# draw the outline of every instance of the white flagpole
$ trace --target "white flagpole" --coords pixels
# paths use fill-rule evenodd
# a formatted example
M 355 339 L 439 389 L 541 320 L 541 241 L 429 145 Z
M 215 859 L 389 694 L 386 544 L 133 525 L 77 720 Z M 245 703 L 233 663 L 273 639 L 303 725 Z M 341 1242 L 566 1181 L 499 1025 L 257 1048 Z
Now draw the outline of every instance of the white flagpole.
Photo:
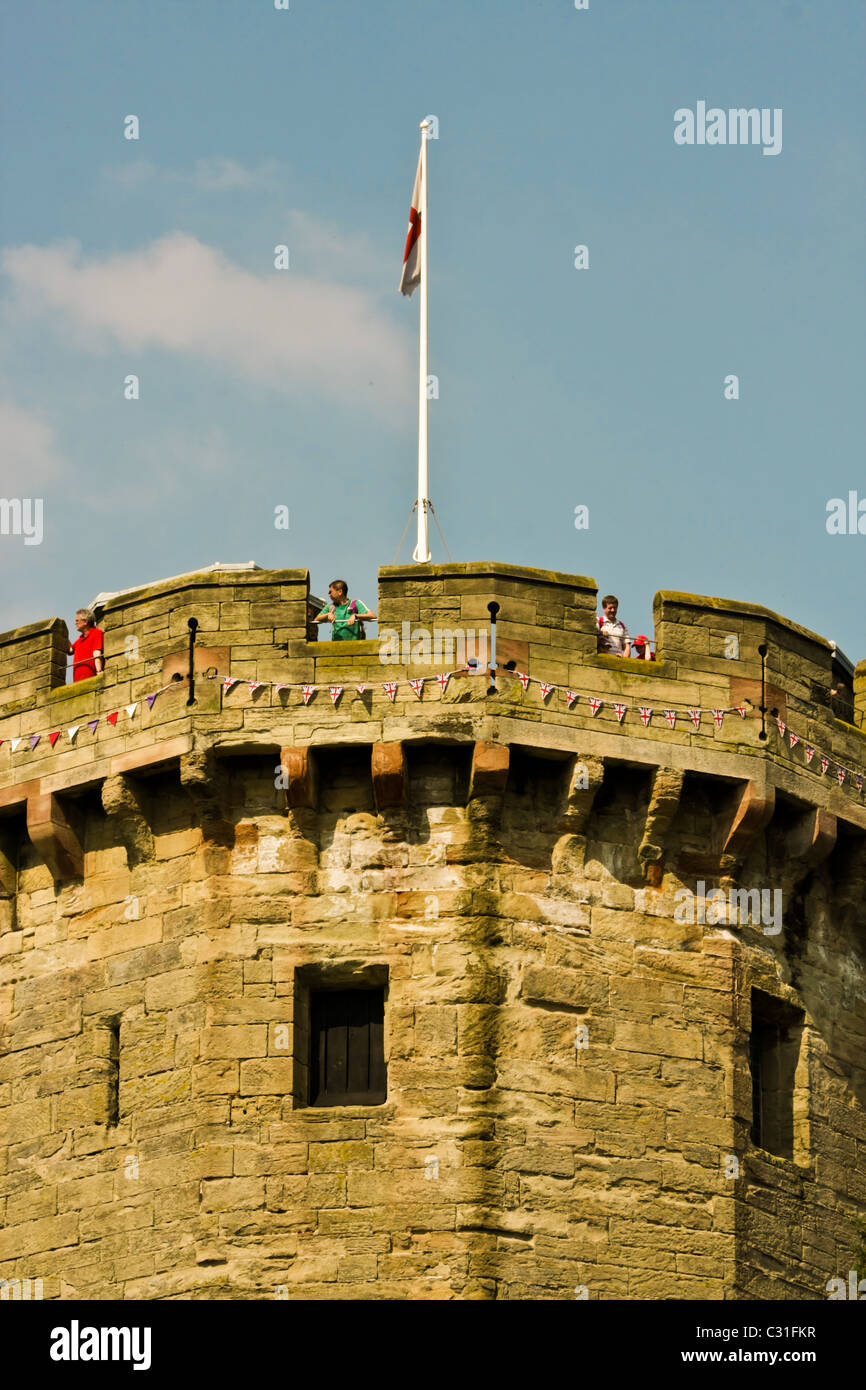
M 427 154 L 429 121 L 425 119 L 421 124 L 421 165 L 420 293 L 419 411 L 417 529 L 417 543 L 412 559 L 419 563 L 429 563 L 431 559 L 428 540 L 428 410 L 427 387 L 428 365 L 428 208 L 427 185 Z

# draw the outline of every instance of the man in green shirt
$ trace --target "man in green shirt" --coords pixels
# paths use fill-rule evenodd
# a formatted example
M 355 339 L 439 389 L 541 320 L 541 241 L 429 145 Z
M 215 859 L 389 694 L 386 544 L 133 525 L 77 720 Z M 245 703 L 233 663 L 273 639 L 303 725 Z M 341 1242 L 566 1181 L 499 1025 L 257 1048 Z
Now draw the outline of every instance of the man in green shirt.
M 362 640 L 365 636 L 363 618 L 375 620 L 377 615 L 360 600 L 349 600 L 347 582 L 338 579 L 332 582 L 329 587 L 330 605 L 325 607 L 313 620 L 318 623 L 329 621 L 332 625 L 331 640 Z

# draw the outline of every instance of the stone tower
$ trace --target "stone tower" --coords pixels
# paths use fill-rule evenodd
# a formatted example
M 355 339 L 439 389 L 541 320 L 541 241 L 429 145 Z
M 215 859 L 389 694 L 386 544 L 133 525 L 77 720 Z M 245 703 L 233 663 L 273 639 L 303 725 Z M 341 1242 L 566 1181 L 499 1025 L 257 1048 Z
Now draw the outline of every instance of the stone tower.
M 824 639 L 760 606 L 664 591 L 655 597 L 656 662 L 597 655 L 593 580 L 552 572 L 479 562 L 380 570 L 379 639 L 349 644 L 307 641 L 308 574 L 301 570 L 194 573 L 105 602 L 106 673 L 64 685 L 67 627 L 57 618 L 0 635 L 0 1280 L 42 1280 L 45 1298 L 826 1298 L 827 1280 L 853 1269 L 866 1205 L 866 662 L 853 674 Z M 499 678 L 454 673 L 465 634 L 487 628 L 489 602 L 499 603 Z M 412 650 L 380 662 L 384 630 L 408 635 Z M 189 690 L 189 618 L 198 623 Z M 442 658 L 424 662 L 439 630 Z

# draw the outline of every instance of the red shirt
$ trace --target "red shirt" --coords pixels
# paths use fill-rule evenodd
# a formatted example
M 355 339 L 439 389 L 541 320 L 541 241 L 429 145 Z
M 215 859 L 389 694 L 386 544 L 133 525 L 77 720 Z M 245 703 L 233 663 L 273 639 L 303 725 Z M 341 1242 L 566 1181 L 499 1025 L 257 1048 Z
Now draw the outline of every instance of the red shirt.
M 93 659 L 94 654 L 103 652 L 103 632 L 97 627 L 88 628 L 72 645 L 73 657 L 73 683 L 93 676 L 97 674 L 95 663 Z

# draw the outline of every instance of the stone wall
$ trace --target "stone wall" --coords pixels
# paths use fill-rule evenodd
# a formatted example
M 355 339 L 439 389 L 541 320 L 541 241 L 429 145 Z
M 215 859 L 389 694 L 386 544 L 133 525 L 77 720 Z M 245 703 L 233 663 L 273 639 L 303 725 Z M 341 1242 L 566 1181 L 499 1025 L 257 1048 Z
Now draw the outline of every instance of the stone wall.
M 428 671 L 380 664 L 378 644 L 305 641 L 306 571 L 199 575 L 118 597 L 105 610 L 107 672 L 74 688 L 58 685 L 54 621 L 0 637 L 0 690 L 28 661 L 32 685 L 0 718 L 0 1278 L 43 1278 L 45 1297 L 824 1298 L 828 1278 L 848 1273 L 866 1203 L 866 812 L 862 796 L 823 777 L 774 736 L 770 707 L 851 769 L 865 765 L 863 662 L 854 681 L 855 725 L 834 716 L 830 644 L 763 608 L 677 593 L 656 596 L 657 663 L 628 663 L 595 654 L 595 584 L 588 578 L 479 563 L 381 571 L 380 628 L 478 627 L 498 601 L 500 651 L 534 676 L 631 705 L 625 721 L 524 688 L 512 677 L 454 676 L 442 692 Z M 381 1106 L 308 1106 L 308 993 L 313 986 L 384 982 L 387 1100 Z M 790 1154 L 770 1153 L 751 1139 L 753 1007 L 800 1010 Z M 774 934 L 732 910 L 698 921 L 699 885 L 782 894 L 783 929 Z M 748 717 L 641 726 L 637 704 L 724 707 L 743 701 Z M 323 690 L 306 706 L 295 689 L 248 688 L 251 680 L 344 685 L 336 708 Z M 200 623 L 194 706 L 185 679 L 189 617 Z M 760 739 L 760 644 L 767 644 L 768 738 Z M 25 735 L 55 727 L 63 736 L 30 749 Z M 110 725 L 103 716 L 135 701 L 136 714 Z M 407 673 L 428 677 L 420 701 L 405 684 Z M 392 705 L 380 687 L 391 676 L 402 683 Z M 243 678 L 230 692 L 206 672 Z M 144 695 L 169 683 L 149 711 Z

